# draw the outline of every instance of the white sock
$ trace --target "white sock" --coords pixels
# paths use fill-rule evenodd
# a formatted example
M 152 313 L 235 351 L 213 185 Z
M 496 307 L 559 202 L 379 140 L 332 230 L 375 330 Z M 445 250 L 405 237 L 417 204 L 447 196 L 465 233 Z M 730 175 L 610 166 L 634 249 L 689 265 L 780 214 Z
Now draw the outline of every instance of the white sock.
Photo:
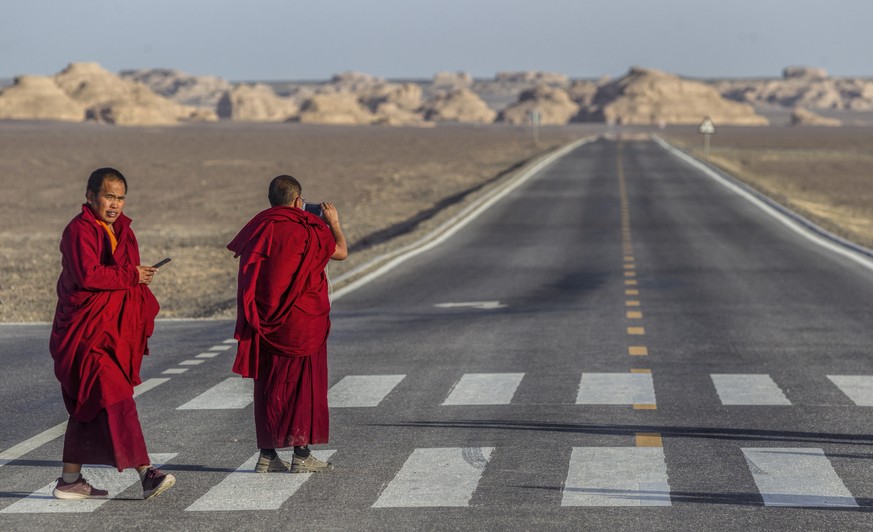
M 62 473 L 62 480 L 66 483 L 71 483 L 75 482 L 80 478 L 81 474 L 80 472 L 70 473 L 64 473 L 66 472 Z
M 141 480 L 144 480 L 147 473 L 151 467 L 152 466 L 149 466 L 144 469 L 138 472 Z

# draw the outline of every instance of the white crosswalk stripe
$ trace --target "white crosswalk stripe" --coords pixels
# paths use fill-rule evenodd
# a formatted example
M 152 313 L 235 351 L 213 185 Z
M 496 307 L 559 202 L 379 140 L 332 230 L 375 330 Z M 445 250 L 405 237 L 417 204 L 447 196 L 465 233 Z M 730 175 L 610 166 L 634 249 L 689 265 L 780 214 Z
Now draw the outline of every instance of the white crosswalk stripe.
M 133 397 L 136 398 L 145 393 L 170 380 L 170 378 L 150 378 L 138 385 L 134 389 Z
M 763 374 L 710 374 L 717 393 L 723 405 L 766 405 L 770 406 L 791 405 L 790 401 L 769 375 Z
M 226 409 L 240 409 L 244 408 L 253 401 L 253 380 L 237 377 L 229 377 L 176 409 L 181 410 L 203 410 Z
M 664 451 L 659 447 L 577 447 L 572 450 L 568 472 L 563 491 L 562 506 L 670 506 L 671 502 Z
M 858 504 L 835 471 L 822 449 L 812 448 L 744 448 L 743 451 L 750 471 L 759 490 L 766 506 L 831 507 L 857 507 Z
M 354 376 L 346 376 L 329 389 L 328 396 L 328 405 L 333 408 L 352 407 L 375 407 L 404 379 L 406 375 L 358 375 Z
M 442 405 L 497 405 L 510 403 L 525 373 L 469 373 L 463 375 Z
M 401 469 L 380 495 L 372 507 L 462 507 L 468 505 L 494 448 L 489 446 L 480 448 L 423 448 L 415 449 Z
M 236 470 L 225 478 L 187 508 L 186 511 L 223 511 L 246 510 L 276 510 L 299 489 L 315 473 L 255 473 L 254 468 L 260 453 L 256 453 Z M 336 451 L 328 450 L 326 451 L 311 451 L 319 460 L 327 460 Z M 284 460 L 291 461 L 294 451 L 278 451 L 279 456 Z
M 836 386 L 858 406 L 873 406 L 873 376 L 865 375 L 828 375 L 827 378 L 833 382 Z
M 109 494 L 105 499 L 65 500 L 55 499 L 52 495 L 56 480 L 24 498 L 3 509 L 0 513 L 85 513 L 94 511 L 113 498 L 117 498 L 123 492 L 141 481 L 138 474 L 134 469 L 128 469 L 120 473 L 113 467 L 104 466 L 83 466 L 82 471 L 83 477 L 94 487 L 107 490 Z M 160 468 L 174 457 L 177 453 L 156 453 L 150 455 L 153 465 Z M 140 498 L 141 492 L 133 497 Z
M 648 373 L 583 373 L 580 383 L 576 400 L 576 404 L 624 405 L 642 404 L 655 404 L 655 396 L 652 375 Z
M 208 350 L 213 351 L 226 351 L 232 348 L 234 346 L 230 345 L 217 345 L 212 347 Z

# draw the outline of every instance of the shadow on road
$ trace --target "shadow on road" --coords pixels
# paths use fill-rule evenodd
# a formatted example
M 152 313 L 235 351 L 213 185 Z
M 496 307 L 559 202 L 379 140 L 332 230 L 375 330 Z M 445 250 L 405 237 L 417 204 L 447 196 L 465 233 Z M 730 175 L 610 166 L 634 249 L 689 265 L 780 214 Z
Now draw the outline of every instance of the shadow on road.
M 847 434 L 816 432 L 770 430 L 735 428 L 695 427 L 653 425 L 580 424 L 518 421 L 462 420 L 460 421 L 413 421 L 374 425 L 379 426 L 462 429 L 535 431 L 633 437 L 637 432 L 650 433 L 658 433 L 664 438 L 691 438 L 748 441 L 867 445 L 873 444 L 873 435 L 865 434 Z M 873 454 L 858 454 L 845 457 L 863 459 L 873 459 Z

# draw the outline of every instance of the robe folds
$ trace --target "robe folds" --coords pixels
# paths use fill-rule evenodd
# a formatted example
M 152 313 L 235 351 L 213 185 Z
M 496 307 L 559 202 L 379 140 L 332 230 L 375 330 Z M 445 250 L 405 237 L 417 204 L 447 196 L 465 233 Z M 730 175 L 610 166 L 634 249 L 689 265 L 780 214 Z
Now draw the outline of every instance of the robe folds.
M 154 330 L 154 320 L 159 310 L 158 302 L 148 287 L 140 283 L 136 266 L 140 264 L 138 243 L 130 225 L 131 219 L 121 214 L 113 225 L 117 242 L 114 254 L 106 230 L 99 225 L 89 206 L 83 205 L 82 212 L 66 226 L 61 241 L 62 271 L 57 284 L 58 300 L 49 345 L 54 362 L 55 374 L 61 385 L 63 398 L 70 417 L 66 443 L 73 446 L 88 435 L 91 452 L 70 450 L 70 455 L 77 455 L 85 463 L 104 463 L 122 468 L 147 464 L 148 460 L 133 399 L 133 387 L 141 383 L 140 370 L 143 356 L 148 354 L 147 340 Z M 104 437 L 108 431 L 130 433 L 129 449 L 107 455 L 114 445 Z M 145 462 L 131 463 L 122 455 L 135 454 L 132 460 Z M 102 440 L 106 444 L 102 450 L 96 450 Z M 110 461 L 105 457 L 115 455 L 118 460 Z M 116 443 L 125 441 L 126 436 L 119 436 Z
M 287 206 L 279 206 L 262 211 L 249 221 L 228 246 L 240 260 L 238 279 L 236 337 L 239 343 L 233 371 L 245 377 L 257 378 L 259 354 L 261 350 L 273 355 L 291 357 L 312 355 L 326 342 L 329 329 L 329 303 L 324 269 L 335 250 L 336 244 L 331 232 L 323 220 L 313 214 Z
M 250 220 L 227 247 L 240 259 L 238 280 L 236 338 L 239 342 L 233 372 L 255 379 L 255 414 L 260 448 L 276 448 L 326 442 L 328 425 L 326 343 L 330 328 L 329 312 L 330 308 L 325 267 L 336 249 L 336 242 L 330 229 L 320 217 L 296 208 L 280 206 L 263 211 Z

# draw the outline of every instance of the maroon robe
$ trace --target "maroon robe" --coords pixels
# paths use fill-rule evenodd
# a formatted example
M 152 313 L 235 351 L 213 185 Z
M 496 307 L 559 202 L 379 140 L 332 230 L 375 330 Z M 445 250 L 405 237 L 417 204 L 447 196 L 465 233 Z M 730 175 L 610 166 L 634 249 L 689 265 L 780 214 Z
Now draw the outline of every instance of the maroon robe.
M 328 430 L 326 342 L 330 328 L 328 289 L 324 269 L 337 247 L 333 234 L 321 218 L 296 208 L 281 206 L 263 211 L 251 219 L 227 247 L 240 258 L 237 300 L 238 304 L 235 337 L 239 342 L 233 372 L 255 379 L 254 408 L 259 448 L 277 448 L 328 442 Z
M 106 230 L 99 225 L 90 207 L 83 205 L 82 212 L 68 224 L 61 239 L 62 270 L 57 286 L 58 300 L 50 341 L 50 349 L 66 407 L 70 415 L 64 449 L 64 462 L 115 465 L 119 470 L 149 463 L 133 396 L 133 387 L 141 383 L 140 368 L 143 355 L 148 354 L 147 339 L 152 333 L 159 306 L 149 287 L 140 283 L 136 266 L 140 264 L 138 244 L 127 216 L 121 214 L 113 225 L 118 244 L 114 254 Z

